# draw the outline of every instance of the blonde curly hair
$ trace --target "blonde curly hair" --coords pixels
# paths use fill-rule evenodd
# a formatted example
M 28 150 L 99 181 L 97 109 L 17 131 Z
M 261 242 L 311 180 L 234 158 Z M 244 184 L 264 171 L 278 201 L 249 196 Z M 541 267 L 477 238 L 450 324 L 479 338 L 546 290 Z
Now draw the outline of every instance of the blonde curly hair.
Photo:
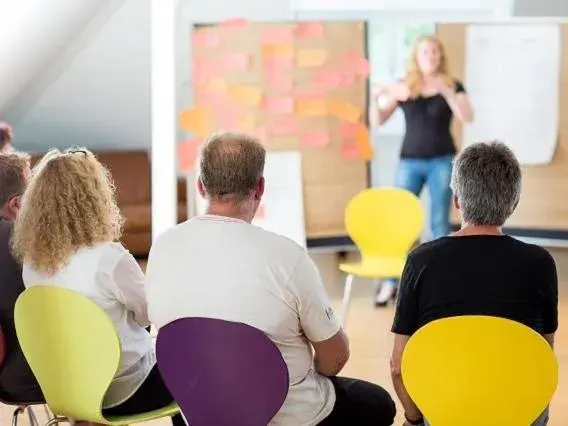
M 72 148 L 62 152 L 54 150 L 47 153 L 33 169 L 31 179 L 23 197 L 20 211 L 14 225 L 13 244 L 14 253 L 20 260 L 39 272 L 52 276 L 66 264 L 71 256 L 81 248 L 93 246 L 98 243 L 119 240 L 122 231 L 123 219 L 117 204 L 114 185 L 109 172 L 96 158 L 91 152 L 83 148 Z

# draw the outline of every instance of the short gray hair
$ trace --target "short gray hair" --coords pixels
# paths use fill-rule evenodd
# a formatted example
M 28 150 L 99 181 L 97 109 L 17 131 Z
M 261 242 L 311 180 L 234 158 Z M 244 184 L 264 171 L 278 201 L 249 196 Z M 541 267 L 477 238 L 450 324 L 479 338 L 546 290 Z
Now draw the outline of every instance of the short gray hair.
M 520 198 L 522 175 L 519 163 L 513 152 L 504 143 L 493 141 L 485 143 L 476 143 L 465 148 L 456 158 L 454 163 L 451 181 L 451 188 L 459 203 L 463 221 L 479 226 L 502 226 L 514 211 Z
M 259 140 L 249 135 L 231 132 L 215 134 L 206 141 L 201 151 L 200 166 L 200 178 L 209 199 L 232 199 L 239 202 L 249 197 L 260 179 L 263 175 L 265 163 L 266 151 Z

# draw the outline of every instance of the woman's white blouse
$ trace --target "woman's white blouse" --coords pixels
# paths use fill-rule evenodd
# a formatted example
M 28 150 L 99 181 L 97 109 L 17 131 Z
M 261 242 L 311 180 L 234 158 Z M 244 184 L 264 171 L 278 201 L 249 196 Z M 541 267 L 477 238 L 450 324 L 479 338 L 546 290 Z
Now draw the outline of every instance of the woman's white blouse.
M 121 364 L 117 374 L 105 396 L 103 407 L 108 408 L 118 405 L 126 400 L 137 390 L 147 377 L 155 363 L 155 355 L 153 343 L 150 334 L 143 328 L 149 325 L 144 287 L 144 275 L 137 261 L 120 243 L 106 242 L 90 247 L 82 248 L 72 255 L 67 264 L 52 276 L 47 276 L 34 270 L 27 264 L 23 264 L 23 280 L 26 288 L 39 285 L 55 285 L 67 288 L 83 294 L 105 311 L 115 324 L 122 346 Z

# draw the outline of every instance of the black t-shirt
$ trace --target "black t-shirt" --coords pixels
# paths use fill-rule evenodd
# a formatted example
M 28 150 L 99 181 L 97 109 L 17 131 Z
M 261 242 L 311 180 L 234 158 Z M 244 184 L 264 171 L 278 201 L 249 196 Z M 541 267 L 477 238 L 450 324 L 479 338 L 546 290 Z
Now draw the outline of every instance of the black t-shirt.
M 401 158 L 411 158 L 424 159 L 456 154 L 456 151 L 450 129 L 453 114 L 451 109 L 443 96 L 439 94 L 431 96 L 420 96 L 399 103 L 405 117 L 406 127 L 401 153 Z M 456 80 L 455 85 L 456 94 L 465 92 L 463 84 Z
M 0 326 L 4 333 L 6 345 L 6 356 L 0 372 L 0 397 L 13 401 L 43 401 L 41 390 L 20 348 L 16 334 L 14 323 L 14 309 L 17 298 L 25 289 L 22 277 L 22 267 L 12 256 L 10 240 L 11 240 L 13 224 L 9 221 L 0 220 Z
M 541 247 L 524 243 L 508 236 L 476 235 L 478 236 L 444 237 L 419 246 L 409 255 L 402 276 L 392 333 L 410 336 L 427 323 L 443 318 L 464 315 L 485 315 L 510 319 L 526 325 L 541 334 L 555 333 L 558 326 L 558 291 L 556 265 L 550 254 Z

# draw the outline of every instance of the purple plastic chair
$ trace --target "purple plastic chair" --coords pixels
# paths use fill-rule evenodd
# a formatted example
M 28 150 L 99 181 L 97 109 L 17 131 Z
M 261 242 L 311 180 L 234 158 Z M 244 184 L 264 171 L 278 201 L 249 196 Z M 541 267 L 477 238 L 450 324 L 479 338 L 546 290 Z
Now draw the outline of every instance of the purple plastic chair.
M 280 352 L 274 343 L 261 331 L 248 325 L 220 320 L 203 318 L 183 318 L 169 324 L 159 330 L 157 338 L 157 361 L 160 372 L 169 390 L 179 405 L 181 410 L 190 426 L 266 426 L 282 406 L 287 395 L 289 386 L 288 370 Z

